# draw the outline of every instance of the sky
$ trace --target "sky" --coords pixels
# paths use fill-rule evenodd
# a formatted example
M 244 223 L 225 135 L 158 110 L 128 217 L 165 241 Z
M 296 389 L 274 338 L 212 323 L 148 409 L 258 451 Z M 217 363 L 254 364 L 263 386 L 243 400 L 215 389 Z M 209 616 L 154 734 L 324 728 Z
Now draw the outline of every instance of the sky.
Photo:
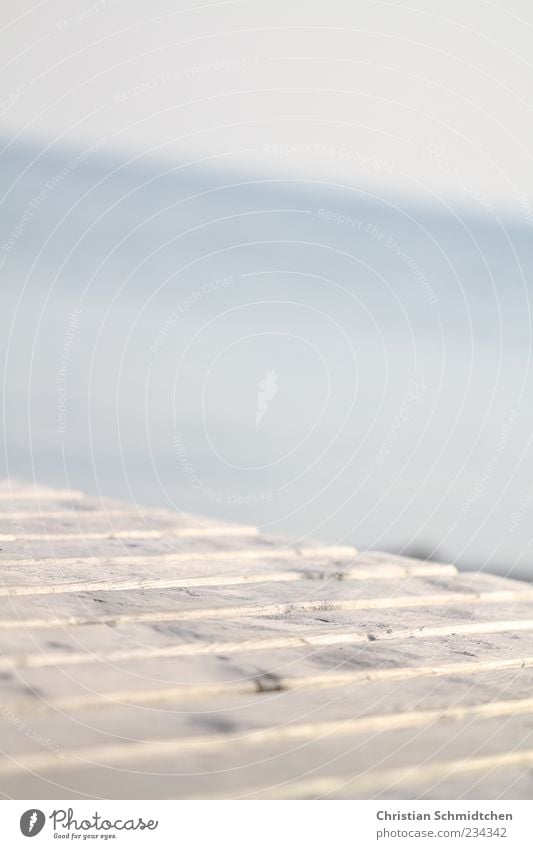
M 110 153 L 164 157 L 183 164 L 202 160 L 229 172 L 357 185 L 370 193 L 476 207 L 495 214 L 506 211 L 528 216 L 533 205 L 532 118 L 531 114 L 533 6 L 525 0 L 502 3 L 412 0 L 408 4 L 375 0 L 308 0 L 304 3 L 249 0 L 220 2 L 113 0 L 51 0 L 13 4 L 2 0 L 0 110 L 2 146 L 37 140 L 40 148 L 68 145 L 78 151 L 99 141 Z
M 271 501 L 251 502 L 251 523 L 284 522 L 286 532 L 311 533 L 338 538 L 349 531 L 358 545 L 392 549 L 419 540 L 426 551 L 440 543 L 465 562 L 532 560 L 529 523 L 507 530 L 529 489 L 531 334 L 529 271 L 532 265 L 533 184 L 531 95 L 533 91 L 533 5 L 530 0 L 468 0 L 385 2 L 381 0 L 196 0 L 22 0 L 17 4 L 0 0 L 0 163 L 2 207 L 8 230 L 0 241 L 6 308 L 2 313 L 11 413 L 5 455 L 27 478 L 30 459 L 47 483 L 66 466 L 79 487 L 128 496 L 131 478 L 141 501 L 163 503 L 172 496 L 180 506 L 210 515 L 218 507 L 211 494 L 277 494 Z M 382 466 L 375 462 L 414 380 L 427 386 L 418 422 L 401 430 L 395 456 Z M 95 168 L 105 156 L 162 162 L 198 183 L 148 179 L 140 172 Z M 207 492 L 197 490 L 176 462 L 174 411 L 167 402 L 187 397 L 180 426 Z M 83 303 L 68 392 L 56 383 L 72 314 Z M 256 423 L 257 386 L 275 369 L 281 390 L 260 432 Z M 64 390 L 73 424 L 65 443 L 55 421 Z M 356 380 L 329 316 L 353 339 Z M 522 415 L 500 463 L 501 430 L 515 409 Z M 494 220 L 424 213 L 448 206 L 473 210 Z M 147 420 L 138 399 L 142 380 L 154 395 Z M 309 184 L 301 194 L 262 184 L 278 180 Z M 229 500 L 224 516 L 242 521 L 242 503 Z M 223 278 L 232 282 L 203 297 L 205 283 Z M 153 353 L 153 339 L 170 326 L 163 351 Z M 121 417 L 109 428 L 109 410 L 120 397 Z M 43 164 L 23 175 L 28 151 Z M 301 379 L 323 374 L 323 393 Z M 319 183 L 356 188 L 359 192 L 329 192 Z M 185 321 L 168 320 L 193 299 Z M 215 170 L 216 180 L 205 179 L 193 163 Z M 70 162 L 89 162 L 67 181 Z M 479 481 L 487 497 L 467 502 Z M 524 227 L 496 220 L 511 212 Z M 383 203 L 358 203 L 365 192 Z M 315 404 L 327 396 L 325 420 Z M 411 214 L 407 203 L 419 204 L 423 214 Z M 353 404 L 353 420 L 345 418 L 346 403 Z M 279 340 L 297 339 L 288 351 Z M 329 374 L 337 394 L 329 398 Z

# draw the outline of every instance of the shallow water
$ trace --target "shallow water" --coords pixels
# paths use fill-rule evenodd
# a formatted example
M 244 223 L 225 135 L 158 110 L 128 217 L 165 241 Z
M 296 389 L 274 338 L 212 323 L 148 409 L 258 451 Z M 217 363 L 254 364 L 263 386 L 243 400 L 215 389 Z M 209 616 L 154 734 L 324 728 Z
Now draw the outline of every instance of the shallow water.
M 476 207 L 467 212 L 370 197 L 361 191 L 299 181 L 269 181 L 193 167 L 117 162 L 96 151 L 72 167 L 72 153 L 62 151 L 35 158 L 37 150 L 13 147 L 2 155 L 2 224 L 1 353 L 5 366 L 4 451 L 0 472 L 130 499 L 258 524 L 270 531 L 352 542 L 360 547 L 427 553 L 471 566 L 532 576 L 533 473 L 531 463 L 531 283 L 533 240 L 529 222 L 502 218 Z

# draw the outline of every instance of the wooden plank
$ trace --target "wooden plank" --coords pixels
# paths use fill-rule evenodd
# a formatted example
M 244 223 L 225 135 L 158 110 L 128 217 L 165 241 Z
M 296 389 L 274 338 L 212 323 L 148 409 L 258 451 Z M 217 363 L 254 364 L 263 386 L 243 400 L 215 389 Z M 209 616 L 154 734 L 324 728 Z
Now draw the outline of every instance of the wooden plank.
M 329 574 L 333 571 L 332 566 L 338 561 L 354 559 L 354 551 L 348 547 L 319 547 L 286 549 L 275 546 L 259 545 L 255 548 L 231 548 L 226 539 L 214 549 L 206 542 L 187 545 L 189 550 L 169 553 L 149 551 L 138 555 L 94 556 L 72 560 L 49 558 L 18 563 L 10 560 L 2 562 L 0 570 L 1 579 L 0 596 L 31 595 L 45 595 L 74 592 L 93 592 L 97 590 L 118 590 L 155 587 L 219 585 L 268 580 L 277 581 L 298 580 L 304 568 L 311 578 L 313 567 L 318 570 L 317 575 L 321 577 L 324 568 L 329 567 Z M 291 571 L 279 567 L 294 564 Z
M 422 775 L 423 782 L 417 784 L 409 781 L 388 784 L 385 792 L 382 787 L 376 792 L 369 794 L 373 798 L 399 799 L 404 798 L 416 798 L 441 800 L 446 799 L 477 800 L 481 799 L 498 800 L 530 800 L 533 795 L 533 773 L 526 756 L 525 760 L 521 757 L 509 760 L 501 759 L 493 759 L 489 762 L 475 762 L 478 768 L 469 770 L 453 770 L 448 763 L 438 775 Z M 353 797 L 353 792 L 348 791 L 348 798 Z
M 454 759 L 430 759 L 422 766 L 414 764 L 394 768 L 371 770 L 364 776 L 359 776 L 337 774 L 315 779 L 281 783 L 273 788 L 244 789 L 241 794 L 236 793 L 218 798 L 279 799 L 369 798 L 378 793 L 388 799 L 395 793 L 402 798 L 410 791 L 430 786 L 433 790 L 432 798 L 443 798 L 440 792 L 435 792 L 437 784 L 446 781 L 450 783 L 450 792 L 444 797 L 459 798 L 468 798 L 469 794 L 461 790 L 460 781 L 464 786 L 465 778 L 475 777 L 489 773 L 497 773 L 497 798 L 530 798 L 533 782 L 529 774 L 525 795 L 521 796 L 516 791 L 516 778 L 505 775 L 511 770 L 521 770 L 518 776 L 523 779 L 523 772 L 530 773 L 533 766 L 533 748 L 511 751 L 504 750 L 478 756 L 465 754 Z M 479 789 L 471 798 L 479 798 Z M 483 793 L 481 798 L 492 798 Z M 430 796 L 425 789 L 424 798 Z M 504 793 L 508 787 L 511 793 Z
M 104 798 L 141 798 L 142 789 L 151 797 L 279 798 L 364 797 L 387 791 L 392 787 L 419 790 L 439 779 L 520 765 L 529 769 L 533 763 L 533 734 L 525 716 L 469 717 L 462 720 L 431 722 L 424 727 L 393 729 L 349 735 L 317 737 L 309 741 L 287 740 L 266 746 L 260 742 L 224 748 L 204 746 L 188 752 L 181 740 L 177 746 L 169 739 L 135 743 L 123 741 L 71 753 L 50 750 L 39 756 L 9 758 L 17 767 L 3 776 L 5 785 L 15 790 L 21 773 L 25 775 L 33 796 L 47 782 L 54 782 L 77 792 L 90 794 L 96 791 Z M 501 737 L 503 719 L 506 738 Z
M 110 706 L 116 703 L 136 706 L 164 704 L 168 701 L 185 704 L 195 700 L 246 697 L 259 693 L 303 691 L 307 693 L 338 688 L 366 690 L 381 683 L 388 687 L 421 679 L 424 687 L 434 688 L 436 680 L 449 677 L 467 679 L 474 690 L 483 675 L 483 690 L 488 676 L 496 676 L 509 671 L 518 676 L 533 664 L 533 637 L 530 633 L 516 634 L 509 632 L 484 639 L 482 649 L 479 640 L 460 635 L 446 640 L 431 638 L 411 644 L 392 645 L 378 641 L 357 648 L 342 646 L 305 652 L 298 650 L 286 651 L 275 659 L 275 665 L 268 665 L 269 659 L 256 653 L 234 656 L 207 656 L 199 663 L 197 658 L 173 658 L 143 659 L 118 665 L 94 664 L 48 668 L 29 668 L 0 672 L 4 702 L 19 713 L 53 709 L 64 711 Z
M 422 678 L 398 680 L 391 688 L 391 682 L 375 681 L 363 687 L 337 687 L 331 690 L 306 690 L 254 692 L 250 697 L 220 696 L 215 702 L 197 697 L 186 704 L 174 699 L 140 709 L 138 705 L 122 704 L 85 706 L 73 712 L 57 711 L 23 713 L 24 721 L 32 728 L 39 739 L 52 739 L 64 752 L 104 745 L 120 740 L 120 747 L 105 756 L 108 763 L 151 755 L 152 749 L 148 745 L 145 754 L 123 753 L 123 746 L 129 741 L 172 740 L 176 751 L 182 746 L 188 753 L 211 746 L 221 752 L 233 746 L 269 745 L 289 740 L 312 740 L 323 737 L 349 736 L 410 728 L 424 728 L 435 722 L 461 722 L 468 718 L 483 719 L 516 716 L 530 717 L 533 712 L 533 671 L 530 667 L 517 676 L 514 670 L 501 671 L 497 676 L 486 673 L 481 677 L 484 692 L 491 697 L 482 701 L 472 682 L 472 676 L 439 678 L 430 689 Z M 29 736 L 23 744 L 13 735 L 6 743 L 5 752 L 14 754 L 31 753 L 44 754 Z M 15 704 L 2 707 L 2 718 L 20 717 Z M 52 757 L 49 769 L 65 769 L 66 763 L 56 763 Z M 412 706 L 407 710 L 397 710 L 409 702 Z M 271 723 L 274 710 L 277 722 Z M 12 769 L 7 766 L 0 769 L 8 772 Z
M 443 638 L 460 635 L 474 637 L 512 632 L 533 632 L 533 605 L 524 603 L 506 604 L 501 602 L 496 610 L 490 605 L 477 604 L 459 617 L 451 617 L 449 607 L 430 606 L 421 609 L 417 606 L 388 607 L 385 620 L 383 609 L 365 609 L 363 618 L 342 610 L 333 611 L 332 621 L 326 622 L 313 611 L 295 612 L 289 621 L 282 615 L 272 617 L 200 618 L 182 622 L 114 623 L 113 628 L 102 628 L 99 623 L 87 625 L 72 635 L 61 628 L 46 630 L 42 638 L 37 632 L 20 629 L 8 634 L 12 653 L 0 657 L 0 669 L 95 663 L 120 663 L 144 659 L 173 658 L 198 658 L 210 655 L 236 655 L 257 653 L 267 657 L 269 665 L 275 665 L 280 652 L 295 649 L 306 652 L 322 647 L 363 646 L 370 642 L 389 642 L 395 644 L 436 637 Z
M 380 566 L 371 572 L 372 578 L 362 578 L 359 571 L 354 572 L 360 579 L 339 580 L 334 576 L 308 579 L 299 571 L 297 579 L 280 583 L 267 581 L 232 584 L 225 586 L 197 586 L 193 592 L 180 587 L 135 589 L 127 592 L 101 592 L 96 595 L 64 593 L 48 595 L 13 596 L 0 598 L 0 630 L 23 628 L 79 627 L 97 623 L 112 625 L 134 622 L 173 622 L 210 619 L 231 619 L 247 617 L 286 617 L 298 613 L 325 613 L 416 607 L 467 607 L 479 604 L 495 604 L 533 600 L 531 590 L 517 582 L 502 582 L 490 576 L 454 575 L 447 577 L 411 574 L 405 577 L 387 578 Z
M 338 560 L 334 564 L 317 554 L 313 556 L 302 557 L 297 569 L 282 569 L 271 562 L 277 557 L 257 557 L 252 569 L 248 560 L 235 559 L 229 556 L 218 558 L 199 557 L 201 570 L 191 568 L 191 559 L 184 560 L 180 566 L 179 575 L 186 573 L 189 577 L 176 577 L 175 562 L 160 559 L 155 560 L 156 573 L 146 568 L 146 564 L 126 566 L 125 570 L 113 572 L 112 567 L 105 571 L 117 577 L 97 579 L 87 578 L 84 574 L 75 576 L 78 580 L 64 580 L 65 575 L 60 573 L 42 575 L 44 583 L 35 584 L 35 574 L 14 574 L 1 576 L 5 584 L 0 587 L 0 597 L 42 596 L 135 590 L 230 586 L 234 585 L 273 584 L 297 581 L 316 580 L 369 581 L 416 574 L 421 575 L 427 574 L 427 565 L 422 565 L 419 571 L 410 566 L 404 568 L 400 566 L 366 569 L 357 563 L 342 570 L 338 569 Z M 222 572 L 216 567 L 222 562 L 229 572 Z M 439 574 L 447 574 L 444 566 Z M 262 564 L 256 563 L 259 559 L 263 560 Z
M 28 616 L 28 607 L 23 608 L 23 616 L 16 613 L 12 605 L 7 619 L 0 620 L 0 630 L 30 629 L 73 628 L 91 625 L 117 625 L 135 623 L 155 623 L 174 622 L 285 616 L 303 613 L 319 613 L 323 614 L 410 608 L 422 608 L 470 605 L 494 605 L 533 598 L 533 594 L 508 590 L 470 593 L 439 593 L 426 597 L 412 595 L 347 598 L 330 598 L 331 590 L 327 584 L 327 589 L 320 594 L 322 598 L 277 602 L 270 604 L 219 605 L 212 607 L 200 607 L 196 605 L 181 604 L 179 609 L 156 611 L 154 603 L 149 610 L 143 609 L 137 612 L 84 615 L 53 615 L 49 609 L 46 616 L 32 618 Z M 296 589 L 293 583 L 290 588 Z
M 58 508 L 46 502 L 40 510 L 25 504 L 12 506 L 7 510 L 5 504 L 0 503 L 0 527 L 7 532 L 12 529 L 15 521 L 22 531 L 47 533 L 63 529 L 83 528 L 101 530 L 110 526 L 137 529 L 143 528 L 147 524 L 157 527 L 207 527 L 216 526 L 233 527 L 235 523 L 223 522 L 184 512 L 180 513 L 159 508 L 150 508 L 134 505 L 118 507 L 85 498 L 70 505 Z
M 154 738 L 154 717 L 129 716 L 126 712 L 106 712 L 107 721 L 98 728 L 83 725 L 83 715 L 76 722 L 32 720 L 32 728 L 38 739 L 53 740 L 58 752 L 36 751 L 32 741 L 28 745 L 29 753 L 21 753 L 21 742 L 4 752 L 5 759 L 0 764 L 0 776 L 15 774 L 20 766 L 32 771 L 54 773 L 68 771 L 82 763 L 96 762 L 102 765 L 125 767 L 130 763 L 140 765 L 144 761 L 179 757 L 184 762 L 188 760 L 192 771 L 194 759 L 199 756 L 213 758 L 223 767 L 237 753 L 243 761 L 250 751 L 259 752 L 263 749 L 262 759 L 269 756 L 273 749 L 283 751 L 285 746 L 317 744 L 342 744 L 342 738 L 348 738 L 348 742 L 359 736 L 365 738 L 383 733 L 394 739 L 394 732 L 415 729 L 426 729 L 442 723 L 453 736 L 453 724 L 461 725 L 499 719 L 516 721 L 528 733 L 533 715 L 533 698 L 494 701 L 488 704 L 463 704 L 428 710 L 416 710 L 308 721 L 295 721 L 275 725 L 245 726 L 239 713 L 239 727 L 236 733 L 232 728 L 234 720 L 219 713 L 204 723 L 208 733 L 196 734 L 186 721 L 180 729 L 175 717 L 168 712 L 165 723 L 160 716 L 157 722 L 158 736 Z M 18 761 L 18 767 L 10 757 L 10 749 Z M 96 719 L 92 714 L 90 720 L 94 724 Z M 268 716 L 263 712 L 263 722 Z
M 71 544 L 74 549 L 76 545 L 87 547 L 86 542 L 100 541 L 131 540 L 147 539 L 161 540 L 213 538 L 219 539 L 226 537 L 257 537 L 259 533 L 257 528 L 244 526 L 223 526 L 215 525 L 204 527 L 172 528 L 157 529 L 144 529 L 96 531 L 60 532 L 38 532 L 0 533 L 0 542 L 12 542 L 16 543 L 27 542 L 47 543 L 60 541 Z M 37 546 L 33 546 L 34 558 L 41 556 Z M 67 555 L 72 556 L 67 548 Z M 49 549 L 43 547 L 44 552 Z
M 54 578 L 57 574 L 57 570 L 50 572 L 50 567 L 59 566 L 63 569 L 79 567 L 94 566 L 98 567 L 120 565 L 127 567 L 148 564 L 157 565 L 161 563 L 190 563 L 194 561 L 219 561 L 230 562 L 269 559 L 278 559 L 286 561 L 304 557 L 313 558 L 325 557 L 333 559 L 346 557 L 353 558 L 358 554 L 354 548 L 347 546 L 320 546 L 284 547 L 275 545 L 263 538 L 259 538 L 253 548 L 234 548 L 228 545 L 226 540 L 215 545 L 199 541 L 190 544 L 185 551 L 181 550 L 168 553 L 165 548 L 156 544 L 147 543 L 140 554 L 125 553 L 116 554 L 108 552 L 113 540 L 106 544 L 106 553 L 72 556 L 2 558 L 1 565 L 2 575 L 4 579 L 9 575 L 8 568 L 16 569 L 17 574 L 23 574 L 24 567 L 38 568 L 40 573 L 49 574 Z

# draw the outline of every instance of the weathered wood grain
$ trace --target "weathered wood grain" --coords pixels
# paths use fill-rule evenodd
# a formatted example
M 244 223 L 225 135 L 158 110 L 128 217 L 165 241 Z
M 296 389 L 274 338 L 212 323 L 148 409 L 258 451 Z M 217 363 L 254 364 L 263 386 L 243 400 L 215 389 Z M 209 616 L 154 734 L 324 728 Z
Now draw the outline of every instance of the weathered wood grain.
M 17 798 L 171 798 L 175 797 L 284 798 L 406 797 L 473 796 L 529 797 L 533 788 L 533 589 L 522 583 L 479 573 L 460 574 L 450 564 L 435 564 L 374 552 L 359 553 L 351 546 L 292 541 L 263 534 L 258 529 L 104 499 L 5 482 L 0 487 L 0 793 Z

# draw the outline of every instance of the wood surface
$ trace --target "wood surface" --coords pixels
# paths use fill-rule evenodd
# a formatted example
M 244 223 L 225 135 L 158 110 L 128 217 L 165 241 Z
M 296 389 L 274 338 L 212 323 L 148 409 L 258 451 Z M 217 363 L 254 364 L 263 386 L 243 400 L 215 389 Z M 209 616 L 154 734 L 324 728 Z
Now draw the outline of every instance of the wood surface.
M 533 586 L 482 573 L 458 573 L 454 567 L 375 552 L 359 553 L 351 546 L 287 540 L 247 527 L 80 494 L 3 481 L 0 485 L 0 751 L 0 791 L 4 798 L 530 798 L 533 793 Z

